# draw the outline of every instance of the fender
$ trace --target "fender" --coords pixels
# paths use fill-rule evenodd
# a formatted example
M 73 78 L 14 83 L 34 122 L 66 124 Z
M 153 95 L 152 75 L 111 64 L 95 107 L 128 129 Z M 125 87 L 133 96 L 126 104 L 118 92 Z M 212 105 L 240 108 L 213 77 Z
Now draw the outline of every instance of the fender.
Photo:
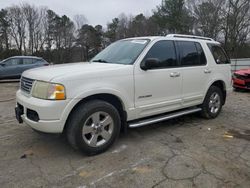
M 86 92 L 80 94 L 72 99 L 70 101 L 65 108 L 62 114 L 61 119 L 65 125 L 67 119 L 70 113 L 75 106 L 76 105 L 82 100 L 85 98 L 98 94 L 110 94 L 115 96 L 119 98 L 122 104 L 124 110 L 128 112 L 130 109 L 131 111 L 131 107 L 128 106 L 129 103 L 128 102 L 129 100 L 117 90 L 109 88 L 104 88 L 96 89 L 96 88 L 91 90 L 85 91 Z
M 204 101 L 207 93 L 209 89 L 215 82 L 220 81 L 223 83 L 224 90 L 226 90 L 226 85 L 224 81 L 222 80 L 225 80 L 221 77 L 216 77 L 218 78 L 215 78 L 209 82 L 208 87 L 207 87 L 205 92 L 203 96 L 203 100 L 201 101 Z

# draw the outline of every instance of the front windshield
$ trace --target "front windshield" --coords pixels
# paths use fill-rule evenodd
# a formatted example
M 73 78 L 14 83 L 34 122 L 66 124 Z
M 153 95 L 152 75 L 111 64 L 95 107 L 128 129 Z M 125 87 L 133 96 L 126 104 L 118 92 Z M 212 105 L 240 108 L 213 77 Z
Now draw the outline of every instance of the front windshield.
M 106 63 L 123 64 L 133 64 L 134 62 L 146 46 L 149 42 L 149 40 L 143 39 L 127 39 L 129 40 L 124 40 L 118 41 L 112 44 L 95 56 L 91 61 L 92 62 Z

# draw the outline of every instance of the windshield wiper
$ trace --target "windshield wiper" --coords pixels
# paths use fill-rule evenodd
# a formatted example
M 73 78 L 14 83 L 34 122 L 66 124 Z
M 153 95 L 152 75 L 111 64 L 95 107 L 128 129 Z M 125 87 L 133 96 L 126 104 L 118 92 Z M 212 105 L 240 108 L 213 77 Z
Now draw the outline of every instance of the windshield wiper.
M 99 60 L 94 60 L 91 62 L 96 62 L 105 63 L 109 63 L 109 62 L 103 59 L 97 59 Z

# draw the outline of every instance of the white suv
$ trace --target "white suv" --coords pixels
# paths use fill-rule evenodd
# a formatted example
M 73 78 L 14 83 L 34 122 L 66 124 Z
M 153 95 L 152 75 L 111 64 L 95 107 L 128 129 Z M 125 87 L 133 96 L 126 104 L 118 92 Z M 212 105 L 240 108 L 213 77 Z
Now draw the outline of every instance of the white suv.
M 77 63 L 38 68 L 24 72 L 21 79 L 20 88 L 17 93 L 16 117 L 20 123 L 24 122 L 37 131 L 49 133 L 61 133 L 65 132 L 71 145 L 89 155 L 97 154 L 104 151 L 110 147 L 123 129 L 143 126 L 183 115 L 199 112 L 206 118 L 213 118 L 217 117 L 226 101 L 226 94 L 231 88 L 231 74 L 229 60 L 219 43 L 209 38 L 185 35 L 169 35 L 165 37 L 145 37 L 125 39 L 115 42 L 98 54 L 88 63 Z

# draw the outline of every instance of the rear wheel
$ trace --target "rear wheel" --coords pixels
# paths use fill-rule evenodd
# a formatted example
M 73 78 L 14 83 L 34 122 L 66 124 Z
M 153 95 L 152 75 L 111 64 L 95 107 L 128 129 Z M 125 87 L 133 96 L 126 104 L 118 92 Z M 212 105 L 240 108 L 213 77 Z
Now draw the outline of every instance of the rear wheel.
M 114 142 L 118 136 L 120 131 L 121 123 L 120 117 L 118 112 L 116 108 L 107 102 L 98 100 L 94 100 L 86 103 L 81 104 L 71 115 L 67 123 L 67 137 L 69 142 L 74 148 L 79 149 L 88 155 L 94 155 L 103 152 L 109 148 Z
M 201 104 L 202 109 L 202 113 L 201 111 L 202 116 L 208 119 L 216 118 L 219 114 L 221 112 L 223 101 L 223 95 L 221 89 L 215 86 L 211 86 L 208 91 L 206 95 L 205 99 L 202 105 Z

